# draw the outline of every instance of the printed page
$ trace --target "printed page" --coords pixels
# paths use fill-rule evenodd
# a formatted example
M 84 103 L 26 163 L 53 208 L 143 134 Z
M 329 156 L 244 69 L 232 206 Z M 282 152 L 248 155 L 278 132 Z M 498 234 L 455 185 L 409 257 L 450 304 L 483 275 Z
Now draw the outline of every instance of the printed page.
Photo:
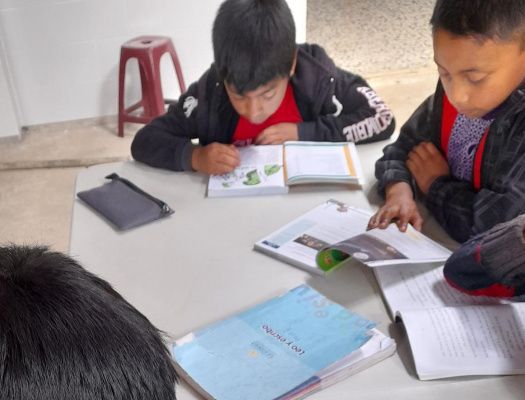
M 283 159 L 282 145 L 269 145 L 267 146 L 249 146 L 239 148 L 241 162 L 240 166 L 230 173 L 222 175 L 214 175 L 210 176 L 208 187 L 208 196 L 213 197 L 242 195 L 286 193 L 287 189 L 284 182 Z
M 318 251 L 329 244 L 335 243 L 349 237 L 365 232 L 371 213 L 353 208 L 335 200 L 329 200 L 268 236 L 255 243 L 255 249 L 268 253 L 294 265 L 299 266 L 315 273 L 324 273 L 316 264 L 316 256 Z
M 329 269 L 344 260 L 349 256 L 371 267 L 402 264 L 414 264 L 443 262 L 451 255 L 450 251 L 419 232 L 409 225 L 406 232 L 401 232 L 394 223 L 383 229 L 374 229 L 349 238 L 343 241 L 323 249 L 318 255 L 317 262 L 324 269 Z
M 289 184 L 298 183 L 346 180 L 360 183 L 360 178 L 362 178 L 361 168 L 354 143 L 335 143 L 313 142 L 285 142 L 285 157 L 286 173 Z
M 443 266 L 425 265 L 403 265 L 399 266 L 380 267 L 374 269 L 375 276 L 392 313 L 412 309 L 425 309 L 443 307 L 449 307 L 469 305 L 483 305 L 498 304 L 503 302 L 496 298 L 477 296 L 469 296 L 451 287 L 445 280 L 443 276 Z
M 401 315 L 407 332 L 415 362 L 416 369 L 420 380 L 436 379 L 454 376 L 479 375 L 525 374 L 525 303 L 515 303 L 506 305 L 451 307 L 401 311 Z

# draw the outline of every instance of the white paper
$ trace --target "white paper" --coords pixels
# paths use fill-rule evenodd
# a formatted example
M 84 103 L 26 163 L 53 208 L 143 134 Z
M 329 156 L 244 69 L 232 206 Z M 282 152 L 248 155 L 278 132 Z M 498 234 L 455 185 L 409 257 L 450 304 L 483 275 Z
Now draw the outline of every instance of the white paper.
M 310 142 L 285 142 L 285 161 L 288 184 L 321 181 L 347 181 L 351 183 L 362 183 L 363 177 L 361 166 L 356 152 L 354 143 L 332 143 Z
M 514 303 L 504 305 L 452 307 L 407 310 L 400 313 L 406 328 L 415 361 L 419 379 L 435 379 L 453 376 L 478 375 L 525 374 L 525 303 Z
M 209 180 L 208 187 L 208 197 L 238 196 L 272 194 L 287 193 L 287 188 L 284 181 L 282 145 L 270 145 L 268 146 L 250 146 L 239 148 L 241 162 L 240 166 L 230 173 L 222 175 L 212 175 Z
M 318 250 L 329 244 L 337 242 L 345 238 L 356 235 L 365 231 L 371 214 L 370 212 L 350 207 L 341 202 L 330 200 L 317 207 L 275 232 L 257 242 L 255 248 L 273 255 L 286 261 L 315 273 L 322 273 L 315 261 Z
M 445 280 L 443 276 L 443 266 L 413 265 L 405 265 L 401 266 L 383 267 L 373 269 L 378 282 L 393 314 L 401 310 L 457 306 L 468 305 L 477 305 L 500 304 L 502 301 L 496 298 L 480 296 L 470 296 L 459 291 L 450 286 Z

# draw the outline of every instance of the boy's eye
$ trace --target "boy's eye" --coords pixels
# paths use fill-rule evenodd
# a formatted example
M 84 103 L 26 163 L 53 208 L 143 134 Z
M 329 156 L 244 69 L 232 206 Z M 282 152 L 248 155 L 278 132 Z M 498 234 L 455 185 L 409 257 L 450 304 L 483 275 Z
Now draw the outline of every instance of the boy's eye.
M 468 82 L 471 84 L 475 85 L 480 83 L 486 78 L 484 77 L 467 77 Z
M 263 98 L 268 100 L 272 98 L 275 95 L 275 91 L 271 90 L 273 91 L 266 92 L 263 94 Z

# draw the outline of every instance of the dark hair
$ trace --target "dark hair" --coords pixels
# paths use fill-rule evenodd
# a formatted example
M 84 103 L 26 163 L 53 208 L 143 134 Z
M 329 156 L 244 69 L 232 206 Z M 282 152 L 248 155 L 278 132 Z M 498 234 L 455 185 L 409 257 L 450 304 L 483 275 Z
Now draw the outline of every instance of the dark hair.
M 437 0 L 430 22 L 434 30 L 439 29 L 443 29 L 453 34 L 460 36 L 472 36 L 481 39 L 518 40 L 523 41 L 525 36 L 525 1 L 521 0 Z
M 0 247 L 0 398 L 4 400 L 94 400 L 175 400 L 175 384 L 177 377 L 169 354 L 157 329 L 139 312 L 119 295 L 107 282 L 88 272 L 72 259 L 60 253 L 48 251 L 45 247 L 14 246 Z
M 292 14 L 285 0 L 226 0 L 221 4 L 214 22 L 212 37 L 213 42 L 215 65 L 220 79 L 234 86 L 235 90 L 240 94 L 254 89 L 269 82 L 275 78 L 288 76 L 291 70 L 296 52 L 295 31 L 295 26 Z

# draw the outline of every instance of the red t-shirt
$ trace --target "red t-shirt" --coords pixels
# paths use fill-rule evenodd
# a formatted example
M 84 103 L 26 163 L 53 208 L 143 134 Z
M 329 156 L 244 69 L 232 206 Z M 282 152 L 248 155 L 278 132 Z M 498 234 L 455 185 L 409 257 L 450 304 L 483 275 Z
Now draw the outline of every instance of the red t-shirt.
M 254 124 L 245 118 L 241 116 L 240 117 L 232 138 L 232 143 L 239 146 L 243 146 L 251 144 L 258 135 L 265 129 L 270 126 L 280 123 L 298 123 L 303 121 L 302 117 L 298 109 L 295 99 L 292 86 L 289 82 L 285 94 L 285 95 L 278 109 L 268 118 L 260 124 Z

